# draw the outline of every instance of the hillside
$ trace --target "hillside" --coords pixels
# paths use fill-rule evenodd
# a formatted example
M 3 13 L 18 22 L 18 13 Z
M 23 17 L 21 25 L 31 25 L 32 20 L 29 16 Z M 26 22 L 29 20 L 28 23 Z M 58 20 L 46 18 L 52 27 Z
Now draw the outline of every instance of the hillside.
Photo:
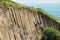
M 58 30 L 60 31 L 60 20 L 57 18 L 56 18 L 43 10 L 39 8 L 36 8 L 25 6 L 21 4 L 19 4 L 9 0 L 8 1 L 6 0 L 1 0 L 0 3 L 0 31 L 1 39 L 4 40 L 40 40 L 42 35 L 41 36 L 42 32 L 42 28 L 47 27 L 53 27 Z

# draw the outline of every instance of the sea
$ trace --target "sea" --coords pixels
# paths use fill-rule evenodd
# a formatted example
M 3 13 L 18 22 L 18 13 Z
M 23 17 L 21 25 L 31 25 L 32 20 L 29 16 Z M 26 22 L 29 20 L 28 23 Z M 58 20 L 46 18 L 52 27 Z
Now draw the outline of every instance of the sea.
M 24 5 L 33 7 L 38 8 L 40 8 L 44 10 L 54 16 L 60 19 L 60 4 L 24 4 Z

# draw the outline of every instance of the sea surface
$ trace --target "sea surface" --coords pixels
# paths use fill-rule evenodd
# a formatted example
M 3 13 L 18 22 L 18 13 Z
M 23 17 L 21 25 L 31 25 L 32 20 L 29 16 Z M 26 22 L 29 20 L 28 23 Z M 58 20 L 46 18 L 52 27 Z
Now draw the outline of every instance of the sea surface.
M 60 19 L 60 4 L 24 4 L 24 5 L 33 7 L 38 8 L 40 8 L 46 11 L 52 15 Z

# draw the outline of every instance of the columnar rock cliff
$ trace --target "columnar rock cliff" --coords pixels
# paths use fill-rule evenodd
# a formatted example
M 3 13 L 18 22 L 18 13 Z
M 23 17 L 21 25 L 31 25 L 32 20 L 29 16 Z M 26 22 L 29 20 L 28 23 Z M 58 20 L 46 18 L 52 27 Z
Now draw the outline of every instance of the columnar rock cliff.
M 43 14 L 43 13 L 38 11 L 25 8 L 21 7 L 12 7 L 4 4 L 0 4 L 0 35 L 2 40 L 40 40 L 42 36 L 42 33 L 43 27 L 49 27 L 47 26 L 51 27 L 50 26 L 55 28 L 59 30 L 60 30 L 60 23 L 56 22 L 55 20 L 51 19 L 47 16 Z

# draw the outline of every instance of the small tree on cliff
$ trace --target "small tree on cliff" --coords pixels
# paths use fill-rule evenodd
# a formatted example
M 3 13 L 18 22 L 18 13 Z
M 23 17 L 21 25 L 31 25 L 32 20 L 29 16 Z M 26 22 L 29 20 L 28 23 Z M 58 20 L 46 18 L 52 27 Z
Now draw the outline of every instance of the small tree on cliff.
M 42 40 L 56 40 L 56 37 L 58 40 L 60 37 L 60 32 L 57 30 L 51 27 L 48 27 L 44 29 L 43 34 Z M 59 38 L 57 38 L 57 37 L 58 37 Z

